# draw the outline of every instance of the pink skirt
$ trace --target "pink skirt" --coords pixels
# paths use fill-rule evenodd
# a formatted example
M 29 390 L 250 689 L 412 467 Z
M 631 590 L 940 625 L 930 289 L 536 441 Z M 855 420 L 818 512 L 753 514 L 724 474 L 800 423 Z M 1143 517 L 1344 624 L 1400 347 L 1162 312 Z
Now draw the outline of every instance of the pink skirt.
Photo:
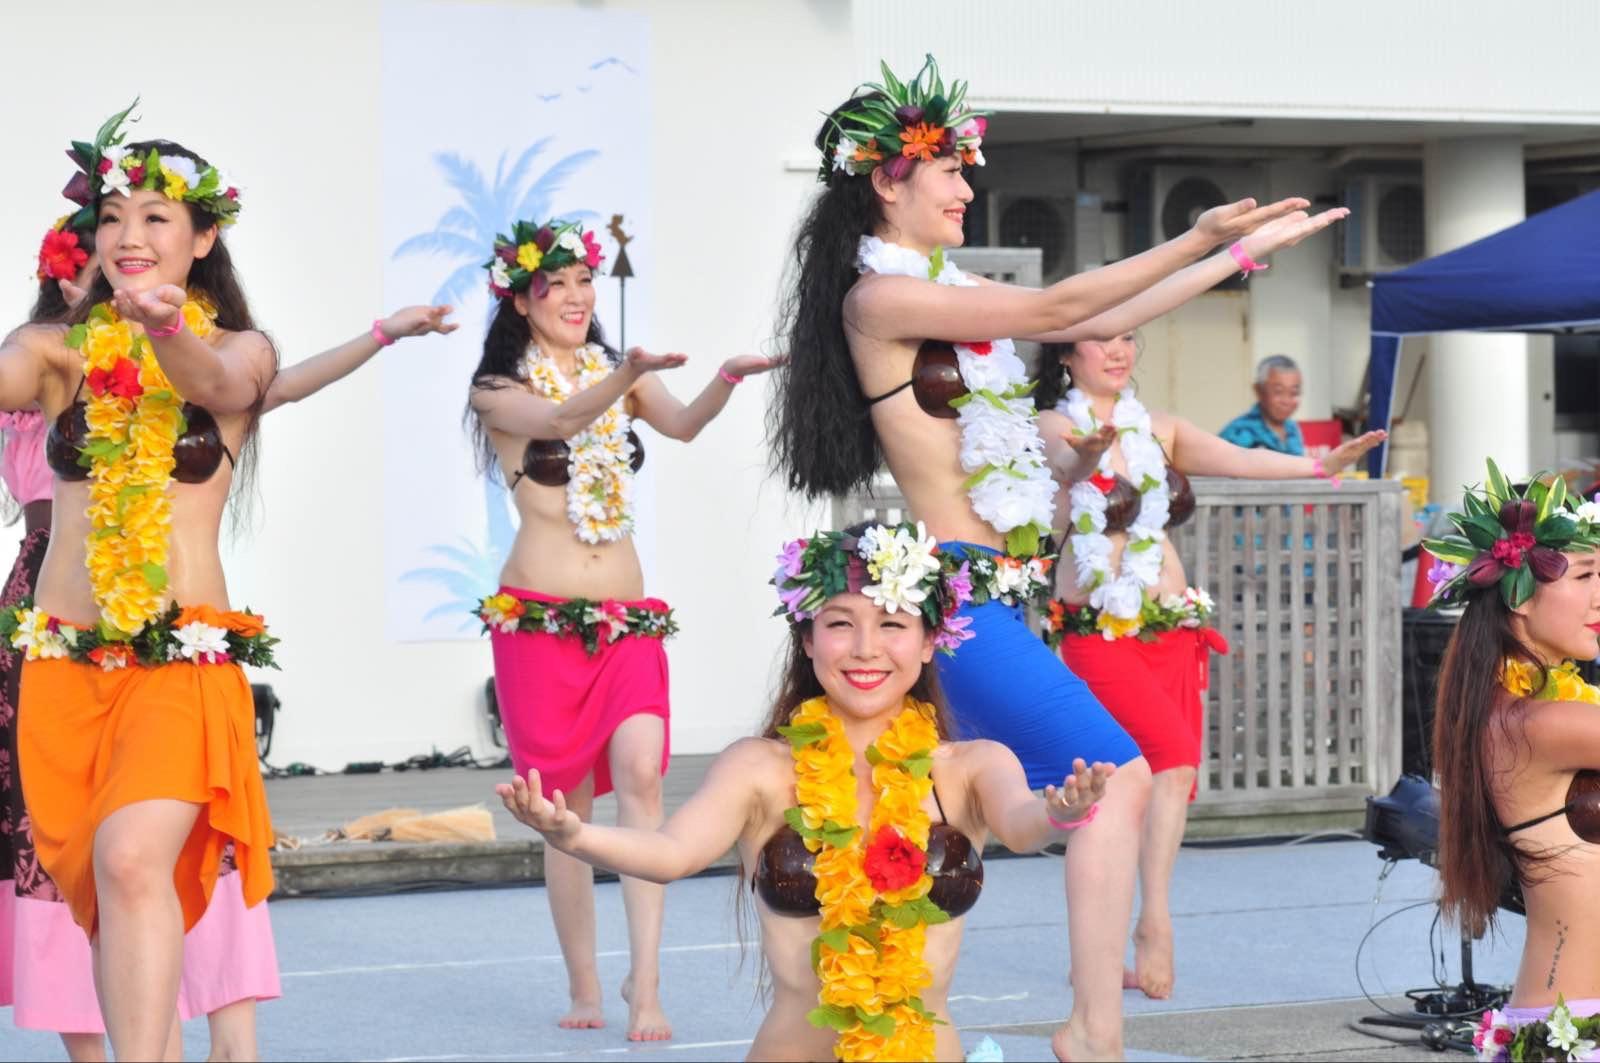
M 629 634 L 613 642 L 602 641 L 591 657 L 579 638 L 542 632 L 490 630 L 497 701 L 513 764 L 519 774 L 539 769 L 546 793 L 557 788 L 570 792 L 593 774 L 595 797 L 613 790 L 607 751 L 610 738 L 623 721 L 636 714 L 655 715 L 670 724 L 668 664 L 661 638 Z M 521 599 L 561 603 L 564 599 L 512 587 L 502 587 L 501 591 Z M 664 609 L 667 605 L 656 598 L 619 604 Z M 663 742 L 660 771 L 666 774 L 670 748 L 670 736 Z
M 14 1022 L 18 1027 L 64 1033 L 104 1033 L 104 1025 L 96 999 L 89 942 L 64 903 L 14 896 L 6 882 L 0 912 L 9 904 L 13 918 L 0 926 L 0 935 L 13 934 L 11 961 L 5 973 L 13 985 Z M 282 993 L 267 903 L 245 908 L 239 874 L 231 873 L 219 877 L 209 908 L 184 939 L 183 971 L 177 1006 L 183 1020 L 205 1015 L 238 1001 L 275 999 Z

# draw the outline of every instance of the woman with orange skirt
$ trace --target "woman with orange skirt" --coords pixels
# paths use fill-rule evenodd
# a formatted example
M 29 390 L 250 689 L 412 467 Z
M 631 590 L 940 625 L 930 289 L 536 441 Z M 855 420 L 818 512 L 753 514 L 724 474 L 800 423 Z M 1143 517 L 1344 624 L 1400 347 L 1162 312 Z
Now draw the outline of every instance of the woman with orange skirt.
M 99 275 L 65 323 L 24 326 L 0 345 L 0 410 L 39 407 L 51 425 L 47 454 L 58 479 L 49 546 L 41 566 L 35 598 L 0 615 L 0 629 L 24 655 L 17 737 L 25 797 L 38 855 L 77 922 L 95 943 L 95 980 L 113 1051 L 120 1059 L 164 1056 L 178 997 L 184 934 L 205 912 L 230 845 L 244 904 L 256 905 L 271 892 L 270 826 L 255 752 L 252 697 L 240 663 L 271 664 L 273 642 L 258 617 L 229 610 L 217 538 L 231 486 L 250 468 L 255 422 L 276 370 L 276 352 L 253 323 L 219 230 L 239 213 L 238 194 L 215 168 L 187 148 L 164 140 L 125 144 L 115 131 L 93 144 L 85 169 L 91 176 Z

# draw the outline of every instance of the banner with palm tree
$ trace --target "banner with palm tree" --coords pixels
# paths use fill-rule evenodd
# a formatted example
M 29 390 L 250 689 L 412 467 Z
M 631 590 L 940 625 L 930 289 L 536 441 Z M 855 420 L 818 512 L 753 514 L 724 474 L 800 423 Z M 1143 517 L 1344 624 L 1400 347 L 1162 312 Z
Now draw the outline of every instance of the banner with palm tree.
M 476 639 L 480 625 L 471 614 L 480 596 L 493 592 L 515 534 L 515 512 L 500 476 L 478 477 L 463 417 L 469 380 L 476 365 L 491 305 L 482 264 L 489 258 L 496 232 L 507 232 L 515 219 L 584 218 L 601 234 L 613 213 L 630 218 L 629 256 L 634 272 L 647 277 L 650 246 L 648 161 L 639 146 L 650 141 L 647 18 L 636 14 L 540 7 L 390 3 L 383 15 L 383 156 L 384 306 L 427 302 L 452 303 L 464 328 L 430 343 L 426 359 L 408 359 L 402 348 L 384 362 L 386 625 L 395 640 Z M 635 343 L 649 336 L 649 286 L 635 282 L 629 294 L 627 331 Z M 612 338 L 620 332 L 617 284 L 599 276 L 596 316 Z M 641 528 L 649 532 L 652 492 L 648 465 L 636 488 Z M 639 541 L 642 561 L 651 568 L 650 543 Z

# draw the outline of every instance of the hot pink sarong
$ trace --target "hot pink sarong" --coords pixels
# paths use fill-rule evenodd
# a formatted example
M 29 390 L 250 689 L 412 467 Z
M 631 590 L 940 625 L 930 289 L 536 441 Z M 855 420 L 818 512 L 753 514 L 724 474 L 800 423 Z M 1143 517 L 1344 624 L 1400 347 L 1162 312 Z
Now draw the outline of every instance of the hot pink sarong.
M 611 736 L 624 720 L 639 713 L 661 717 L 667 736 L 663 743 L 660 770 L 666 774 L 670 749 L 669 677 L 662 638 L 628 634 L 611 643 L 602 639 L 592 657 L 578 638 L 541 632 L 491 630 L 496 695 L 513 765 L 519 774 L 539 769 L 546 793 L 558 788 L 569 792 L 593 773 L 595 797 L 613 790 L 607 751 Z M 500 592 L 525 600 L 562 603 L 564 599 L 503 585 Z M 667 604 L 655 598 L 617 604 L 666 610 Z

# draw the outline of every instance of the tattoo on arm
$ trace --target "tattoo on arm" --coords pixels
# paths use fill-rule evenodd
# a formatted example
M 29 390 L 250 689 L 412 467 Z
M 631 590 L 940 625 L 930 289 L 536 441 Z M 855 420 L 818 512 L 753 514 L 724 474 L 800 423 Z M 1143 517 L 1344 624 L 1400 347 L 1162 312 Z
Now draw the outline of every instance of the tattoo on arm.
M 1554 988 L 1557 968 L 1568 930 L 1568 925 L 1557 919 L 1556 923 L 1557 933 L 1557 940 L 1547 981 L 1547 989 Z

